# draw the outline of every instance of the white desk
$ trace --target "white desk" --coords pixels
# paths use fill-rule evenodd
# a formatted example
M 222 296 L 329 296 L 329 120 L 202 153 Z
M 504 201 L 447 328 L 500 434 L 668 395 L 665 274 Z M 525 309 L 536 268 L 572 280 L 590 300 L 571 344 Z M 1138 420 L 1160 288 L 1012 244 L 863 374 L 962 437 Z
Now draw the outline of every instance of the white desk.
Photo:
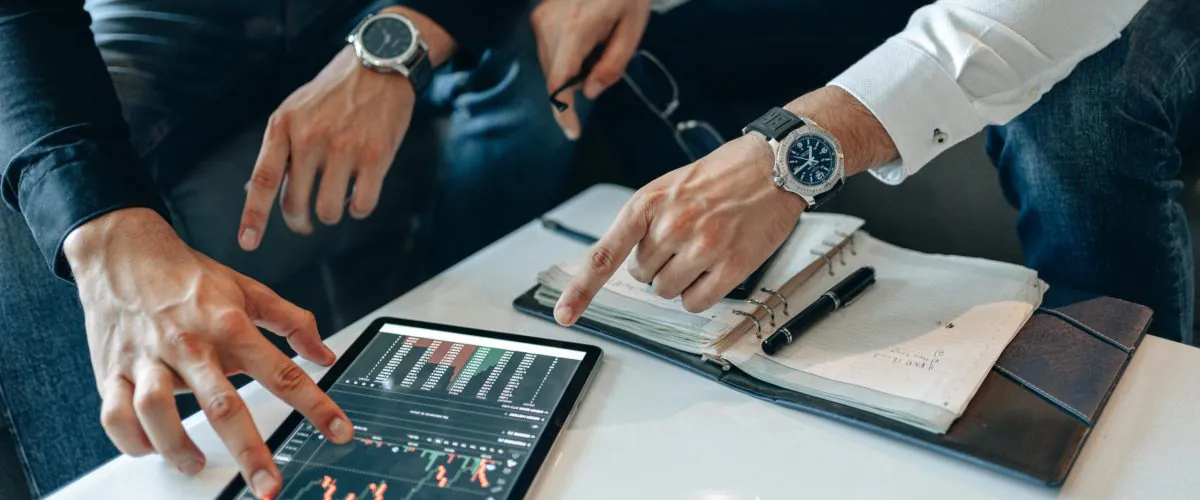
M 532 285 L 538 270 L 583 251 L 579 244 L 530 224 L 333 336 L 328 343 L 340 354 L 375 316 L 385 315 L 597 344 L 606 351 L 604 361 L 570 428 L 564 432 L 532 495 L 537 498 L 770 499 L 817 498 L 1049 498 L 1200 498 L 1200 350 L 1148 336 L 1126 373 L 1065 486 L 1060 490 L 1043 488 L 861 430 L 755 400 L 636 351 L 515 312 L 509 303 Z M 212 499 L 236 472 L 234 464 L 201 414 L 186 420 L 185 427 L 208 457 L 208 468 L 201 476 L 189 479 L 156 457 L 116 459 L 58 492 L 55 498 Z M 599 185 L 552 212 L 554 218 L 600 235 L 631 191 Z M 270 434 L 290 410 L 254 382 L 241 390 L 264 436 Z M 318 377 L 316 365 L 305 365 Z

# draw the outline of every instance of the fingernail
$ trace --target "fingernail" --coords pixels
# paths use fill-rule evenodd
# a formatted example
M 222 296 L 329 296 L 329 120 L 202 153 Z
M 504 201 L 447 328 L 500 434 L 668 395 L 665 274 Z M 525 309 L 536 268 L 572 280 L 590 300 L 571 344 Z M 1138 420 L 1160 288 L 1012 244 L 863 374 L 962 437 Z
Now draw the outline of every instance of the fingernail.
M 183 473 L 190 476 L 198 474 L 204 467 L 204 458 L 194 458 L 188 460 L 179 466 L 178 469 Z
M 266 470 L 261 470 L 253 474 L 251 481 L 256 495 L 260 497 L 266 497 L 274 492 L 278 483 L 274 476 Z
M 556 309 L 555 312 L 555 318 L 558 323 L 563 326 L 571 326 L 574 322 L 574 309 L 568 306 L 564 306 Z
M 568 127 L 564 127 L 563 130 L 565 135 L 569 140 L 574 141 L 578 140 L 579 136 L 578 132 Z
M 256 247 L 258 243 L 258 231 L 252 228 L 244 228 L 239 238 L 240 245 L 245 249 L 252 249 Z
M 330 424 L 330 430 L 333 435 L 334 441 L 340 443 L 348 442 L 353 436 L 353 429 L 349 422 L 344 417 L 336 417 Z
M 604 91 L 604 86 L 599 82 L 595 81 L 591 81 L 586 84 L 584 90 L 584 95 L 590 100 L 594 100 Z

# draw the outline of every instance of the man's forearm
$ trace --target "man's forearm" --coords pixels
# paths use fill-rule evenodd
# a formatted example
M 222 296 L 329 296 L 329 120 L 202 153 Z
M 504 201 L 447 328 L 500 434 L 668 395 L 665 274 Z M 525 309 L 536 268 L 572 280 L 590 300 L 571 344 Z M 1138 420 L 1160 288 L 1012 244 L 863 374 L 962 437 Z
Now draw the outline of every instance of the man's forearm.
M 124 207 L 150 207 L 165 218 L 168 212 L 150 176 L 131 145 L 116 94 L 89 28 L 89 19 L 80 0 L 29 0 L 0 3 L 0 84 L 0 163 L 3 167 L 3 198 L 10 206 L 22 212 L 47 262 L 64 279 L 71 274 L 61 254 L 61 244 L 72 230 L 102 214 Z

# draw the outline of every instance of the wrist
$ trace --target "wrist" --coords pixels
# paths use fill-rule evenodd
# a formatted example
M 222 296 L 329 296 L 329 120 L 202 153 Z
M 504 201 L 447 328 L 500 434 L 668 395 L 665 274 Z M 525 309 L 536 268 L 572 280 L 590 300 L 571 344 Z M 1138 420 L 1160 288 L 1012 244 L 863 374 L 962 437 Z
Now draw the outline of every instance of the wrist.
M 453 54 L 456 49 L 456 43 L 449 33 L 438 24 L 423 14 L 406 6 L 389 6 L 379 12 L 400 14 L 408 18 L 419 31 L 421 40 L 427 45 L 429 51 L 428 56 L 433 67 L 437 68 L 446 62 Z
M 749 142 L 746 146 L 749 150 L 747 154 L 751 155 L 751 163 L 755 172 L 762 180 L 761 182 L 769 189 L 768 196 L 774 198 L 785 211 L 796 218 L 807 208 L 807 203 L 802 197 L 786 190 L 777 185 L 775 181 L 775 154 L 767 138 L 759 132 L 750 132 L 737 139 L 737 141 Z
M 165 238 L 179 240 L 168 222 L 155 211 L 147 208 L 136 207 L 120 209 L 104 214 L 81 225 L 69 233 L 63 244 L 63 253 L 76 276 L 84 274 L 99 263 L 108 255 L 114 251 L 118 252 L 132 244 L 137 244 L 153 241 L 161 241 Z
M 783 107 L 796 115 L 808 117 L 836 137 L 843 150 L 846 175 L 850 176 L 891 162 L 899 156 L 896 146 L 878 119 L 859 101 L 840 87 L 827 86 L 808 93 Z

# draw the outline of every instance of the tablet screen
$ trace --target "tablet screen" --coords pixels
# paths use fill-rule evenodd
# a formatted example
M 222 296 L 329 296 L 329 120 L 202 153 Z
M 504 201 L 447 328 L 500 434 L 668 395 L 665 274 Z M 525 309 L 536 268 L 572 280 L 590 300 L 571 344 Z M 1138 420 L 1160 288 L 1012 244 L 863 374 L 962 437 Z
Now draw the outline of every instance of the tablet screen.
M 274 457 L 284 479 L 279 499 L 344 499 L 367 500 L 398 499 L 507 499 L 545 430 L 585 355 L 584 351 L 386 323 L 328 389 L 331 398 L 345 410 L 356 428 L 356 438 L 346 446 L 330 443 L 308 422 L 303 420 L 277 448 Z M 246 488 L 236 498 L 254 498 Z

